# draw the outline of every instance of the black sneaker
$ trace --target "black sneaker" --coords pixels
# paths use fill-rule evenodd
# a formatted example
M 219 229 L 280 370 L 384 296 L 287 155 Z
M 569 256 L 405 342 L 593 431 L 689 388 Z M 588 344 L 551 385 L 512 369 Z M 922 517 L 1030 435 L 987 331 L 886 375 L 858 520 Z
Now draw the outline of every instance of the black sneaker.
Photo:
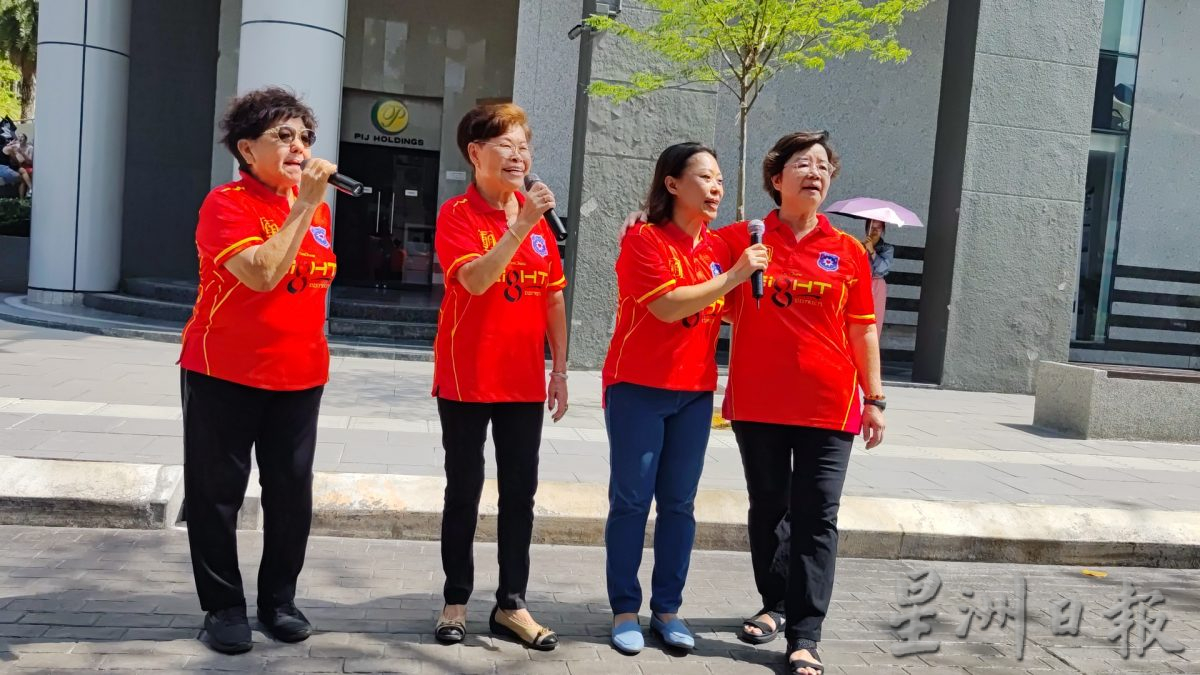
M 252 648 L 252 638 L 251 631 L 244 606 L 236 606 L 205 614 L 204 629 L 208 638 L 206 643 L 211 649 L 224 654 L 239 654 L 247 652 Z
M 300 642 L 308 638 L 312 633 L 312 625 L 292 601 L 271 609 L 259 607 L 257 616 L 265 631 L 280 641 L 288 643 Z

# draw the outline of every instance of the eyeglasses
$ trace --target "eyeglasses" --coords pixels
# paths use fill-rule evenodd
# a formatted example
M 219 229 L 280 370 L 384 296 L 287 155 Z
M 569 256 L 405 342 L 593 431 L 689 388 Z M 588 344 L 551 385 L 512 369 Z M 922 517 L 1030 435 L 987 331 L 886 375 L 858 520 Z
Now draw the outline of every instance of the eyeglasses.
M 814 163 L 807 160 L 800 160 L 784 166 L 798 172 L 807 172 L 815 170 L 819 174 L 826 177 L 830 177 L 833 172 L 833 166 L 826 162 L 818 162 Z
M 479 144 L 496 147 L 505 158 L 521 157 L 526 159 L 531 158 L 531 146 L 527 145 L 523 145 L 518 147 L 510 143 L 505 142 L 480 141 Z
M 280 142 L 289 146 L 295 140 L 298 133 L 301 143 L 306 147 L 312 147 L 316 141 L 316 131 L 307 128 L 298 130 L 291 126 L 287 125 L 282 125 L 268 130 L 263 134 L 269 134 L 275 137 Z

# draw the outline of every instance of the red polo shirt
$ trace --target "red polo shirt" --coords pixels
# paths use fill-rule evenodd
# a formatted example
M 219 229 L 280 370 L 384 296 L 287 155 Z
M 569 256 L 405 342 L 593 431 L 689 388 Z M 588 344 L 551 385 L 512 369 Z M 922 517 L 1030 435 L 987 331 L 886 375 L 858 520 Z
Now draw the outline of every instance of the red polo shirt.
M 545 349 L 547 325 L 547 302 L 551 294 L 563 290 L 567 284 L 555 240 L 545 220 L 540 220 L 521 244 L 500 279 L 479 296 L 472 296 L 456 277 L 463 265 L 486 254 L 509 230 L 506 212 L 492 208 L 471 184 L 467 192 L 444 203 L 437 219 L 435 248 L 445 275 L 445 293 L 441 306 L 436 340 L 433 396 L 469 402 L 544 402 L 546 397 Z M 515 197 L 523 205 L 525 196 L 518 192 Z
M 244 385 L 271 390 L 301 390 L 323 385 L 328 381 L 329 353 L 324 331 L 326 296 L 337 269 L 332 246 L 329 207 L 323 203 L 318 207 L 290 270 L 273 290 L 259 293 L 242 284 L 224 265 L 230 258 L 251 246 L 258 245 L 276 234 L 291 210 L 290 202 L 244 171 L 240 180 L 217 187 L 207 196 L 200 209 L 196 234 L 200 281 L 193 314 L 183 331 L 180 365 L 186 369 Z
M 858 373 L 852 357 L 847 328 L 849 324 L 874 324 L 870 262 L 860 241 L 834 228 L 824 215 L 818 215 L 818 226 L 798 241 L 774 211 L 767 216 L 764 243 L 770 251 L 770 263 L 764 275 L 765 294 L 757 308 L 749 284 L 743 284 L 727 296 L 733 323 L 728 383 L 722 413 L 726 419 L 813 427 L 858 433 L 861 427 Z M 722 228 L 716 232 L 728 245 L 733 257 L 750 245 L 745 221 Z
M 656 225 L 643 223 L 635 226 L 622 240 L 616 267 L 619 301 L 615 328 L 602 373 L 604 387 L 620 382 L 681 391 L 710 391 L 715 389 L 717 377 L 715 351 L 725 301 L 722 297 L 703 310 L 680 321 L 667 323 L 655 318 L 648 308 L 649 304 L 676 288 L 703 283 L 721 274 L 727 253 L 724 243 L 705 227 L 696 242 L 675 224 Z

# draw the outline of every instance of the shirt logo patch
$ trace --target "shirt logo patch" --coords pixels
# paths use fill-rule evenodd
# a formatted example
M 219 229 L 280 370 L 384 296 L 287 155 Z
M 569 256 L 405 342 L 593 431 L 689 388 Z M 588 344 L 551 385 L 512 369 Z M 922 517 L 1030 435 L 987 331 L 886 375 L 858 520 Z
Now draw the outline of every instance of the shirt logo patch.
M 820 268 L 831 273 L 839 269 L 839 256 L 821 251 L 818 256 L 817 263 Z
M 710 267 L 711 271 L 714 278 L 720 275 L 723 271 L 719 263 L 715 262 L 711 262 Z
M 329 241 L 327 230 L 323 227 L 312 226 L 310 229 L 314 239 L 321 245 L 326 248 L 331 248 L 330 239 Z
M 485 230 L 479 230 L 478 233 L 480 237 L 481 244 L 485 252 L 490 250 L 496 245 L 496 238 L 492 232 Z
M 548 248 L 545 240 L 543 236 L 539 234 L 531 234 L 530 239 L 533 249 L 540 257 L 548 257 Z
M 264 235 L 268 238 L 275 235 L 279 230 L 279 226 L 273 221 L 264 217 L 260 217 L 260 226 L 262 229 Z
M 682 264 L 678 257 L 673 255 L 669 264 L 672 273 L 675 278 L 680 279 L 684 277 Z

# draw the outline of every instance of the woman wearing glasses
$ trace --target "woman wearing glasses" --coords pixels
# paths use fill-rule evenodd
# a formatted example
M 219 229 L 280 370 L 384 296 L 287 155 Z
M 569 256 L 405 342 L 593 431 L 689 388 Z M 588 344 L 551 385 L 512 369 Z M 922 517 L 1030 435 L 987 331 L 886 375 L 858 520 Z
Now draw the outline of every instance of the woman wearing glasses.
M 456 132 L 459 149 L 475 170 L 467 192 L 446 202 L 438 215 L 435 246 L 446 280 L 436 341 L 433 395 L 437 398 L 445 452 L 446 486 L 441 536 L 445 605 L 435 627 L 435 638 L 446 644 L 460 643 L 466 635 L 466 606 L 474 586 L 473 543 L 484 477 L 484 443 L 490 422 L 495 449 L 499 498 L 498 539 L 499 582 L 489 623 L 492 633 L 517 639 L 534 649 L 553 650 L 559 642 L 556 633 L 533 620 L 524 603 L 530 570 L 529 559 L 544 404 L 558 422 L 567 410 L 565 278 L 554 237 L 542 215 L 556 204 L 548 186 L 538 182 L 524 195 L 521 190 L 531 165 L 530 132 L 524 111 L 514 104 L 476 106 L 463 117 Z M 548 340 L 554 365 L 547 376 L 544 353 Z
M 264 87 L 234 100 L 223 118 L 224 144 L 239 163 L 241 179 L 215 188 L 202 203 L 196 232 L 200 282 L 192 318 L 184 329 L 180 362 L 184 433 L 186 517 L 193 569 L 209 647 L 224 653 L 244 653 L 252 646 L 236 546 L 236 520 L 250 476 L 250 450 L 255 448 L 265 520 L 263 553 L 258 576 L 257 615 L 264 629 L 282 642 L 298 642 L 308 637 L 312 627 L 293 603 L 310 530 L 312 473 L 320 399 L 328 376 L 329 354 L 323 330 L 326 296 L 337 266 L 332 249 L 329 207 L 323 202 L 328 178 L 337 168 L 322 159 L 310 159 L 316 124 L 312 110 L 285 89 Z
M 872 269 L 863 245 L 856 238 L 834 228 L 819 209 L 840 166 L 825 132 L 798 132 L 780 138 L 763 160 L 763 186 L 779 207 L 766 216 L 763 242 L 772 253 L 764 276 L 765 294 L 759 307 L 745 283 L 726 296 L 732 327 L 729 379 L 722 412 L 731 422 L 743 461 L 750 505 L 748 527 L 755 581 L 763 603 L 762 611 L 744 623 L 740 637 L 747 642 L 763 644 L 786 632 L 790 673 L 812 675 L 824 671 L 817 650 L 833 587 L 838 534 L 836 520 L 854 435 L 861 430 L 868 449 L 882 442 L 884 423 L 878 340 L 871 289 Z M 790 515 L 790 540 L 786 575 L 776 572 L 772 564 L 780 543 L 775 531 L 785 515 Z M 734 255 L 751 245 L 745 222 L 717 230 Z

